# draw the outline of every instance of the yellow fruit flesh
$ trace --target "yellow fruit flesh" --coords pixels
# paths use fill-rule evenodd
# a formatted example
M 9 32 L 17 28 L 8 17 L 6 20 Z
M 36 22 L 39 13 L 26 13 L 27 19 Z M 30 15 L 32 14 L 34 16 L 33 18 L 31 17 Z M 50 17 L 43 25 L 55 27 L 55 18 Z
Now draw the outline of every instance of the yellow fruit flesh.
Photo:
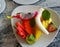
M 48 26 L 52 21 L 51 17 L 49 20 L 43 20 L 42 23 L 45 28 L 49 27 Z
M 49 25 L 52 21 L 51 17 L 48 21 L 47 19 L 46 21 Z
M 37 29 L 36 28 L 35 35 L 35 40 L 37 41 L 43 33 L 41 30 Z

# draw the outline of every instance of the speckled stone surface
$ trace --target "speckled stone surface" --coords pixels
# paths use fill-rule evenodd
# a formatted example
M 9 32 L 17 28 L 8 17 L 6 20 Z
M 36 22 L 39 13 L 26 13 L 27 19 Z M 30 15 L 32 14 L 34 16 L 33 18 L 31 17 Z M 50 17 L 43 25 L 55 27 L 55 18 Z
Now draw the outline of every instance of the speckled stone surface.
M 3 13 L 0 14 L 0 47 L 21 47 L 19 43 L 17 41 L 14 35 L 11 27 L 11 24 L 10 19 L 9 21 L 6 17 L 7 15 L 10 16 L 12 11 L 14 11 L 12 10 L 18 6 L 20 5 L 18 4 L 17 4 L 11 0 L 6 0 L 6 5 L 7 3 L 6 8 Z M 60 47 L 60 30 L 58 34 L 59 35 L 57 35 L 52 43 L 48 46 L 46 47 Z M 54 10 L 56 10 L 60 15 L 60 7 L 49 7 Z M 42 2 L 43 2 L 43 1 L 42 0 Z M 37 5 L 38 5 L 38 4 L 37 3 Z

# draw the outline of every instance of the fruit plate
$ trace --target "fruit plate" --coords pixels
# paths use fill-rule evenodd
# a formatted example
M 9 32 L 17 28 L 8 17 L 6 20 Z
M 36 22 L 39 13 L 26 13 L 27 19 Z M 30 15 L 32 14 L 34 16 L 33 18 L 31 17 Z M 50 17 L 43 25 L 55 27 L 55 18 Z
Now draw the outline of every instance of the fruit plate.
M 32 4 L 38 2 L 40 0 L 12 0 L 15 2 L 19 4 Z
M 16 31 L 14 27 L 16 21 L 21 21 L 19 19 L 13 18 L 12 17 L 11 22 L 14 34 L 15 34 L 16 38 L 18 41 L 22 46 L 23 47 L 37 47 L 35 46 L 40 47 L 47 47 L 54 39 L 58 33 L 60 25 L 59 19 L 60 19 L 57 13 L 55 13 L 57 12 L 53 10 L 48 8 L 44 8 L 47 9 L 51 14 L 51 16 L 53 20 L 54 20 L 58 27 L 57 31 L 53 32 L 48 35 L 44 34 L 39 38 L 40 39 L 33 44 L 31 45 L 28 44 L 16 34 Z M 29 5 L 25 6 L 20 6 L 14 9 L 11 16 L 16 15 L 16 13 L 22 12 L 26 13 L 29 12 L 33 12 L 38 11 L 40 11 L 38 10 L 42 8 L 39 6 L 32 6 L 34 5 L 30 6 L 31 5 L 27 6 Z

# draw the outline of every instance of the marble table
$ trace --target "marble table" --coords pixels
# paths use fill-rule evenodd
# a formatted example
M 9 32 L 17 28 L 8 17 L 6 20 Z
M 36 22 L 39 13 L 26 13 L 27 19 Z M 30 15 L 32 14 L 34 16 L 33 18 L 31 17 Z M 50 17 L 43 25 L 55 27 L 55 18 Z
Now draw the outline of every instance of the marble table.
M 14 11 L 12 10 L 18 6 L 21 6 L 23 4 L 17 4 L 11 0 L 6 0 L 6 8 L 3 13 L 0 14 L 0 47 L 21 47 L 21 46 L 17 41 L 14 35 L 12 30 L 11 25 L 10 19 L 7 19 L 6 16 L 10 16 L 12 11 Z M 60 47 L 60 30 L 59 32 L 52 43 L 46 47 Z M 55 6 L 57 7 L 49 7 L 52 9 L 56 11 L 60 14 L 60 6 Z M 38 3 L 36 4 L 31 4 L 34 5 L 38 5 Z M 43 2 L 43 1 L 42 0 L 42 2 Z

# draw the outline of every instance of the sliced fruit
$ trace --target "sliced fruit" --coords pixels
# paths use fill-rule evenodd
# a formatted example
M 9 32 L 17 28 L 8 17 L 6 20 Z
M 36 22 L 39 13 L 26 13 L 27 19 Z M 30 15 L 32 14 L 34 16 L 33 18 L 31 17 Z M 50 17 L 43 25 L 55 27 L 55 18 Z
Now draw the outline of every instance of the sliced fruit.
M 16 22 L 16 26 L 18 27 L 19 26 L 24 30 L 25 30 L 23 25 L 19 22 Z
M 50 24 L 52 21 L 52 19 L 50 17 L 49 20 L 46 20 L 46 23 Z
M 19 26 L 17 27 L 16 28 L 17 32 L 16 33 L 20 36 L 25 39 L 26 38 L 26 34 L 23 29 Z
M 42 18 L 46 20 L 48 20 L 50 17 L 50 12 L 48 10 L 44 10 L 42 13 Z
M 35 34 L 35 40 L 38 40 L 43 33 L 41 30 L 37 29 L 36 30 L 34 36 Z
M 51 17 L 49 20 L 43 20 L 42 23 L 45 28 L 49 27 L 48 26 L 52 21 Z
M 25 29 L 28 34 L 32 34 L 32 29 L 30 25 L 30 20 L 24 20 L 23 23 Z
M 29 41 L 33 41 L 35 38 L 33 34 L 32 33 L 29 37 Z
M 46 21 L 42 21 L 43 26 L 46 28 L 47 28 L 47 26 Z
M 49 32 L 53 32 L 57 30 L 57 28 L 52 24 L 50 24 L 47 29 Z
M 35 37 L 32 35 L 28 35 L 26 38 L 26 42 L 29 44 L 33 44 L 35 41 Z

